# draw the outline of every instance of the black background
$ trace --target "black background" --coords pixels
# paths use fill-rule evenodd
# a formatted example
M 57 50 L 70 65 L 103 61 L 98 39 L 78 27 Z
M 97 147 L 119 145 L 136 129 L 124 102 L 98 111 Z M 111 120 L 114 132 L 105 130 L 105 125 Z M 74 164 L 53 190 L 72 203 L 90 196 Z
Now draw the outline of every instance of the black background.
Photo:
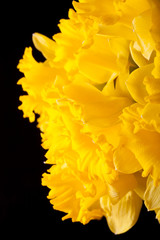
M 0 80 L 1 92 L 0 97 L 1 129 L 0 140 L 1 138 L 0 181 L 0 231 L 5 230 L 6 240 L 8 235 L 24 238 L 26 235 L 31 236 L 43 236 L 52 238 L 61 237 L 71 237 L 75 238 L 82 237 L 104 237 L 107 239 L 127 239 L 141 237 L 156 237 L 160 231 L 160 227 L 155 217 L 154 213 L 149 212 L 143 207 L 137 224 L 129 231 L 125 234 L 117 236 L 110 232 L 104 218 L 100 221 L 92 221 L 88 224 L 84 226 L 79 223 L 72 223 L 70 219 L 62 222 L 61 218 L 64 214 L 60 212 L 53 210 L 47 198 L 48 189 L 41 186 L 41 174 L 46 171 L 48 166 L 44 165 L 45 158 L 44 156 L 45 152 L 41 146 L 40 132 L 36 127 L 36 123 L 29 124 L 28 119 L 23 119 L 22 112 L 17 109 L 20 104 L 18 97 L 23 94 L 21 87 L 15 84 L 23 75 L 19 73 L 16 67 L 20 58 L 22 57 L 25 47 L 32 46 L 32 33 L 37 32 L 41 33 L 50 37 L 58 31 L 57 24 L 61 18 L 67 18 L 68 10 L 72 5 L 71 0 L 57 1 L 33 1 L 31 2 L 27 1 L 3 3 L 1 7 L 0 32 Z M 33 55 L 38 61 L 43 60 L 42 56 L 33 47 Z

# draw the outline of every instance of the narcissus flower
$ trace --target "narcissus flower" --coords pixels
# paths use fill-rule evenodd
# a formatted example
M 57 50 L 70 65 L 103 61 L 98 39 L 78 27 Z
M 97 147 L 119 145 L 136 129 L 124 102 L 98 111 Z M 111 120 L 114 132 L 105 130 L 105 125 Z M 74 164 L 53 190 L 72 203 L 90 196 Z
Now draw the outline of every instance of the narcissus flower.
M 47 149 L 46 163 L 53 165 L 47 172 L 43 174 L 42 185 L 50 187 L 49 198 L 55 209 L 66 213 L 63 219 L 71 218 L 73 222 L 79 221 L 85 224 L 94 219 L 99 219 L 105 216 L 109 227 L 116 235 L 127 231 L 137 222 L 143 201 L 148 210 L 155 210 L 158 221 L 160 221 L 160 30 L 159 26 L 160 18 L 160 2 L 156 0 L 141 0 L 141 4 L 136 0 L 79 0 L 79 2 L 73 1 L 74 10 L 69 9 L 69 19 L 62 19 L 59 24 L 60 32 L 51 39 L 38 33 L 33 33 L 33 42 L 35 46 L 44 56 L 46 60 L 38 63 L 32 56 L 32 47 L 26 48 L 23 58 L 19 61 L 18 69 L 25 74 L 18 82 L 28 94 L 20 97 L 22 104 L 19 108 L 23 110 L 24 116 L 29 118 L 30 122 L 35 121 L 35 114 L 39 114 L 38 125 L 41 132 L 43 148 Z

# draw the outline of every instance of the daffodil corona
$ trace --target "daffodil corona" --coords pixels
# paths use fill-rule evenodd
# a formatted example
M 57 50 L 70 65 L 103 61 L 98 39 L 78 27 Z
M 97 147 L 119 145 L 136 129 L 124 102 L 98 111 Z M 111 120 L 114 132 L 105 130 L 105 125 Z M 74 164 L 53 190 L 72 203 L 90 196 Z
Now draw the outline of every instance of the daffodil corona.
M 62 211 L 66 213 L 63 219 L 71 218 L 73 222 L 78 221 L 85 224 L 94 219 L 99 219 L 105 216 L 109 227 L 115 234 L 125 233 L 137 222 L 143 201 L 148 210 L 154 210 L 157 218 L 160 222 L 160 30 L 159 26 L 160 20 L 160 1 L 156 0 L 132 0 L 79 0 L 79 2 L 73 1 L 74 9 L 69 10 L 68 19 L 62 19 L 59 24 L 60 32 L 51 39 L 38 33 L 33 33 L 33 42 L 35 46 L 44 56 L 46 60 L 38 63 L 33 57 L 31 47 L 25 49 L 23 59 L 19 61 L 18 69 L 25 74 L 18 82 L 28 94 L 20 97 L 21 104 L 20 109 L 24 112 L 24 117 L 28 117 L 31 123 L 35 120 L 35 114 L 39 114 L 38 127 L 41 132 L 43 149 L 47 149 L 46 163 L 53 165 L 47 172 L 43 174 L 42 183 L 50 189 L 48 197 L 53 205 L 54 209 Z

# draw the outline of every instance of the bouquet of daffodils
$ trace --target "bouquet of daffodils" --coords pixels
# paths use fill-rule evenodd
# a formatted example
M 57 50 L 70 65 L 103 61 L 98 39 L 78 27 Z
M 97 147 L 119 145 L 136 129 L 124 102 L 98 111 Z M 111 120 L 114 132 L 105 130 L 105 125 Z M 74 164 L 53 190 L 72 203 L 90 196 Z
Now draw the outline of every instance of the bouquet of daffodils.
M 99 219 L 105 216 L 109 227 L 115 234 L 125 233 L 137 222 L 143 201 L 148 210 L 155 211 L 156 217 L 160 222 L 160 26 L 160 0 L 154 0 L 126 0 L 80 0 L 73 2 L 74 9 L 69 10 L 68 19 L 62 19 L 59 24 L 60 32 L 51 39 L 38 33 L 33 33 L 33 42 L 36 48 L 42 53 L 46 60 L 38 63 L 32 56 L 32 47 L 26 48 L 23 56 L 18 65 L 18 69 L 25 75 L 18 82 L 27 94 L 20 97 L 21 104 L 20 109 L 24 112 L 24 117 L 28 117 L 31 123 L 35 120 L 35 114 L 39 115 L 37 126 L 41 132 L 43 149 L 47 149 L 46 158 L 46 163 L 51 164 L 51 168 L 42 176 L 42 185 L 47 186 L 50 190 L 48 197 L 54 209 L 67 213 L 62 219 L 71 218 L 73 222 L 78 221 L 85 224 L 94 219 Z

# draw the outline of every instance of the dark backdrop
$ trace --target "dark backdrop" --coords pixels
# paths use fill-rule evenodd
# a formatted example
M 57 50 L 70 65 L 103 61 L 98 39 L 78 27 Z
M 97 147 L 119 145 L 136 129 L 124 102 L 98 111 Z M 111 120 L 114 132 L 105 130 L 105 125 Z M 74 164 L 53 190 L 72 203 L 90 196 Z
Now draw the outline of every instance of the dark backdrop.
M 28 119 L 23 119 L 22 114 L 17 108 L 20 103 L 18 99 L 22 92 L 21 87 L 15 84 L 22 75 L 16 68 L 19 60 L 22 56 L 26 46 L 33 46 L 32 41 L 32 33 L 37 32 L 44 34 L 50 37 L 59 30 L 57 26 L 59 19 L 63 18 L 67 18 L 68 10 L 72 5 L 71 0 L 57 1 L 52 0 L 38 1 L 33 0 L 32 2 L 26 1 L 6 3 L 2 3 L 1 7 L 0 32 L 0 60 L 1 112 L 1 132 L 0 137 L 1 141 L 0 180 L 0 228 L 5 231 L 5 235 L 18 236 L 23 240 L 26 235 L 33 236 L 38 236 L 43 235 L 51 239 L 62 236 L 75 238 L 82 237 L 92 237 L 96 236 L 103 237 L 107 239 L 129 239 L 133 237 L 146 237 L 150 236 L 155 237 L 160 233 L 160 227 L 155 217 L 154 213 L 150 213 L 143 207 L 140 217 L 136 225 L 127 233 L 123 235 L 117 236 L 111 233 L 107 226 L 105 218 L 100 221 L 92 221 L 88 224 L 84 226 L 79 223 L 72 223 L 71 220 L 61 221 L 62 213 L 53 210 L 46 196 L 48 192 L 47 188 L 41 186 L 41 174 L 47 170 L 47 166 L 43 163 L 45 160 L 44 156 L 45 152 L 41 147 L 40 131 L 36 128 L 36 123 L 29 124 Z M 33 53 L 37 60 L 41 60 L 41 55 L 33 48 Z

